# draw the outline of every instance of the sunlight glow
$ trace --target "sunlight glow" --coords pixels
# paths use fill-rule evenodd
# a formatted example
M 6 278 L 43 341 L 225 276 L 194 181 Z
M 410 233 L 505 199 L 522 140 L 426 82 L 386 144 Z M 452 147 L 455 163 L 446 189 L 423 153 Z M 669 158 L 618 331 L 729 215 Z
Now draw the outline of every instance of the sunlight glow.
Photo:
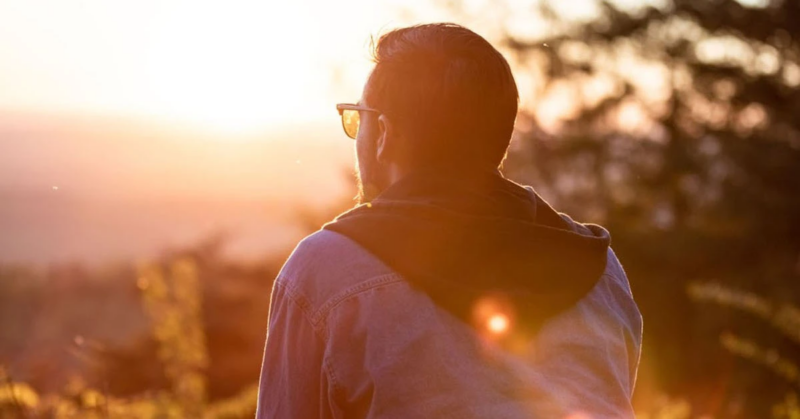
M 503 334 L 508 330 L 509 326 L 509 320 L 507 316 L 501 313 L 497 313 L 489 318 L 487 325 L 487 329 L 491 332 L 495 334 Z
M 228 130 L 238 131 L 262 124 L 303 117 L 303 102 L 320 87 L 322 75 L 312 70 L 319 66 L 314 59 L 311 32 L 296 30 L 295 23 L 303 17 L 303 10 L 295 2 L 281 2 L 276 6 L 265 1 L 244 4 L 212 3 L 174 3 L 158 18 L 151 40 L 149 71 L 159 111 L 170 115 L 189 117 Z
M 490 294 L 478 299 L 474 304 L 472 309 L 473 313 L 474 323 L 480 331 L 488 337 L 494 339 L 504 337 L 511 330 L 514 317 L 514 310 L 513 305 L 506 295 Z
M 367 47 L 370 36 L 401 23 L 393 18 L 398 10 L 385 2 L 353 0 L 344 5 L 322 0 L 304 0 L 269 2 L 254 0 L 213 1 L 209 0 L 142 0 L 138 2 L 107 2 L 103 0 L 83 0 L 78 4 L 53 0 L 34 0 L 19 2 L 0 0 L 0 55 L 4 64 L 0 68 L 0 109 L 143 116 L 183 121 L 232 133 L 270 126 L 301 123 L 335 117 L 334 102 L 357 101 L 364 78 L 371 66 Z

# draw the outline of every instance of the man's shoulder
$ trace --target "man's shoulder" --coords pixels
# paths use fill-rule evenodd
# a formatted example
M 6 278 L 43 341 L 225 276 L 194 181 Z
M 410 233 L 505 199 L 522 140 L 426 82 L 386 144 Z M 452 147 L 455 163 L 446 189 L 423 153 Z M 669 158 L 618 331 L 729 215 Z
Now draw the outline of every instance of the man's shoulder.
M 319 320 L 326 309 L 337 301 L 343 300 L 362 289 L 403 280 L 398 274 L 358 244 L 344 235 L 328 230 L 320 230 L 303 239 L 297 246 L 283 267 L 276 281 L 279 286 L 283 286 L 307 311 L 313 320 Z

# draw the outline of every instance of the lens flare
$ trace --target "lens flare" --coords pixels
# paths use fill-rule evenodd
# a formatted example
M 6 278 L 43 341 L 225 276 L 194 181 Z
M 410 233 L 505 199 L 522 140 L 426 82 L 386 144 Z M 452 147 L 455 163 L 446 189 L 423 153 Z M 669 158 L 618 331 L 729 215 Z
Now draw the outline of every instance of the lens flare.
M 492 333 L 497 334 L 501 334 L 505 333 L 508 329 L 509 325 L 509 320 L 507 316 L 501 313 L 497 313 L 490 317 L 487 323 L 487 329 Z
M 514 308 L 512 303 L 506 296 L 498 294 L 490 294 L 482 297 L 475 302 L 472 309 L 474 324 L 485 336 L 493 340 L 497 338 L 502 338 L 508 335 L 512 331 L 514 322 Z

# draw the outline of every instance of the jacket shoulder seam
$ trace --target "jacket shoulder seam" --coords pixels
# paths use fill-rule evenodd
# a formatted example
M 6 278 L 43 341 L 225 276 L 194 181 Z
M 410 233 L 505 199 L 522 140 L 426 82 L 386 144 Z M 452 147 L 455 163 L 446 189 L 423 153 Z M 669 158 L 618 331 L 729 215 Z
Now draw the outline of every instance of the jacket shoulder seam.
M 319 329 L 317 324 L 313 320 L 313 315 L 310 310 L 310 305 L 307 300 L 297 293 L 296 290 L 285 282 L 280 280 L 283 277 L 279 277 L 275 282 L 275 286 L 284 289 L 287 297 L 293 304 L 299 308 L 304 318 L 309 324 L 317 337 L 320 338 L 323 344 L 327 345 L 327 338 L 323 332 Z
M 377 276 L 365 281 L 361 282 L 342 291 L 327 300 L 309 319 L 319 325 L 323 324 L 331 311 L 346 301 L 362 293 L 381 286 L 404 281 L 404 279 L 398 273 L 388 273 Z
M 299 308 L 305 321 L 309 324 L 314 333 L 320 340 L 324 347 L 328 348 L 327 336 L 317 326 L 311 319 L 311 313 L 308 311 L 310 306 L 304 298 L 296 293 L 293 288 L 283 281 L 275 280 L 275 286 L 283 289 L 286 293 L 286 297 L 295 305 Z M 341 390 L 344 388 L 340 382 L 327 354 L 327 349 L 322 359 L 322 369 L 330 381 L 333 388 Z

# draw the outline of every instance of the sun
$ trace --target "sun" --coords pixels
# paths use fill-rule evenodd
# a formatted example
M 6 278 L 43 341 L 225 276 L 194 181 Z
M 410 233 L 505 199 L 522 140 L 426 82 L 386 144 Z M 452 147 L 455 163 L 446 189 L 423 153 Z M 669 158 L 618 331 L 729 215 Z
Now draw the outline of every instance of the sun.
M 16 2 L 8 8 L 0 1 L 0 46 L 4 61 L 0 69 L 0 107 L 12 109 L 131 116 L 200 124 L 227 132 L 236 132 L 277 125 L 317 122 L 336 115 L 333 103 L 358 100 L 363 81 L 371 66 L 365 45 L 370 37 L 391 21 L 392 11 L 382 3 L 371 0 L 350 0 L 345 4 L 323 0 L 167 0 L 141 0 L 134 2 L 84 0 L 79 8 L 58 0 Z
M 183 3 L 161 12 L 158 30 L 153 31 L 148 70 L 148 86 L 152 91 L 151 111 L 172 117 L 183 118 L 231 132 L 239 132 L 281 122 L 290 122 L 306 118 L 312 96 L 318 93 L 325 76 L 315 58 L 311 33 L 296 30 L 292 24 L 302 17 L 303 10 L 293 6 L 293 2 L 255 2 L 221 3 Z

